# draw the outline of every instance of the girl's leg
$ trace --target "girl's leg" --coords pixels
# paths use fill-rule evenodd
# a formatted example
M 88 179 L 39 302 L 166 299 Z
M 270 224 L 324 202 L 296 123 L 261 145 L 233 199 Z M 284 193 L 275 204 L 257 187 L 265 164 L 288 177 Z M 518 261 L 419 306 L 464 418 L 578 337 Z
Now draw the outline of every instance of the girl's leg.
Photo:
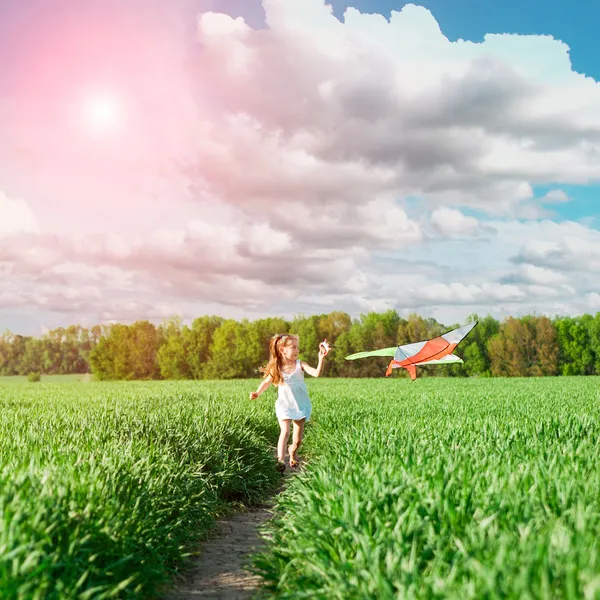
M 278 442 L 277 451 L 278 462 L 285 462 L 285 450 L 289 437 L 290 431 L 290 427 L 291 419 L 284 419 L 279 422 L 280 424 L 280 434 Z
M 290 465 L 293 466 L 297 465 L 297 457 L 296 453 L 302 442 L 305 422 L 306 422 L 306 419 L 301 419 L 303 420 L 294 421 L 293 434 L 293 444 L 289 447 L 290 461 Z

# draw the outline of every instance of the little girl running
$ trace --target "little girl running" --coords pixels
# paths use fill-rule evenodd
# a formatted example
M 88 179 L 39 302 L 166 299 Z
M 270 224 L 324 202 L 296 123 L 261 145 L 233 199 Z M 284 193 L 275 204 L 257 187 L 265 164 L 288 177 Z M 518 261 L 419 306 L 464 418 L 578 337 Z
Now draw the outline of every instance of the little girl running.
M 270 357 L 267 366 L 261 369 L 264 374 L 264 380 L 255 392 L 250 393 L 250 400 L 256 399 L 273 384 L 278 387 L 278 395 L 276 403 L 276 413 L 281 429 L 277 448 L 278 468 L 282 473 L 285 469 L 285 449 L 289 438 L 291 421 L 294 423 L 293 442 L 288 449 L 290 457 L 290 465 L 293 469 L 298 465 L 297 456 L 297 451 L 302 441 L 305 423 L 311 418 L 312 405 L 304 379 L 303 371 L 314 377 L 318 377 L 322 374 L 324 365 L 324 357 L 329 353 L 329 347 L 326 340 L 319 345 L 318 364 L 316 368 L 309 366 L 306 362 L 298 360 L 299 350 L 299 339 L 297 335 L 286 334 L 272 336 L 269 347 Z

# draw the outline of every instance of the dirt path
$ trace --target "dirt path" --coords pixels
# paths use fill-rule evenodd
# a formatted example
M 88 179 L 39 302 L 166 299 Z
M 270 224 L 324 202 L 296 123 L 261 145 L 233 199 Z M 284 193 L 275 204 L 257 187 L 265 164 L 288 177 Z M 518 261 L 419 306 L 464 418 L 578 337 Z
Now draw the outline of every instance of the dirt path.
M 248 556 L 262 546 L 263 542 L 258 535 L 258 528 L 272 516 L 268 508 L 255 508 L 218 523 L 218 536 L 203 543 L 201 553 L 196 562 L 185 575 L 187 579 L 165 596 L 165 600 L 192 600 L 198 598 L 217 600 L 249 600 L 259 587 L 261 580 L 243 569 Z
M 261 548 L 265 543 L 259 536 L 259 529 L 271 517 L 274 503 L 274 496 L 267 504 L 246 510 L 218 523 L 216 534 L 201 545 L 200 554 L 193 565 L 183 574 L 185 579 L 164 596 L 164 600 L 193 600 L 198 599 L 223 600 L 250 600 L 260 587 L 260 578 L 249 573 L 244 568 L 248 563 L 249 556 Z M 277 493 L 283 490 L 291 473 L 286 469 L 284 480 Z

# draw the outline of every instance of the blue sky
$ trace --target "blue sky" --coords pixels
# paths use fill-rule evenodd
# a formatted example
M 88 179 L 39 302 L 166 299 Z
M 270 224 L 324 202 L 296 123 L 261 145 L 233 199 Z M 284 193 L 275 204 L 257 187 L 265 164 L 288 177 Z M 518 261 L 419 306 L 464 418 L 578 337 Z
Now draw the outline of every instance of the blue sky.
M 574 0 L 567 2 L 560 0 L 506 0 L 499 2 L 488 0 L 423 0 L 416 3 L 429 9 L 437 20 L 444 34 L 451 40 L 464 39 L 480 42 L 486 33 L 509 33 L 549 35 L 562 40 L 569 45 L 574 69 L 600 80 L 600 64 L 597 60 L 597 25 L 600 20 L 600 4 L 585 0 Z M 243 16 L 256 28 L 264 23 L 264 12 L 258 0 L 201 0 L 199 6 L 228 13 L 234 16 Z M 400 0 L 356 0 L 352 2 L 331 0 L 335 15 L 341 19 L 346 8 L 352 6 L 364 12 L 372 12 L 388 16 L 392 10 L 399 10 L 407 3 Z
M 454 40 L 461 38 L 480 42 L 486 33 L 509 33 L 550 35 L 563 41 L 570 46 L 574 69 L 600 80 L 600 65 L 597 60 L 597 24 L 600 20 L 600 4 L 586 0 L 574 0 L 567 2 L 560 0 L 505 0 L 501 1 L 481 0 L 422 0 L 419 4 L 426 7 L 433 13 L 443 32 L 449 39 Z M 331 3 L 337 15 L 341 16 L 346 7 L 350 5 L 364 11 L 388 14 L 392 10 L 399 10 L 406 2 L 374 0 L 356 0 L 350 3 L 335 0 Z
M 452 41 L 462 39 L 480 42 L 487 33 L 514 33 L 526 35 L 549 35 L 566 43 L 569 47 L 573 69 L 600 81 L 600 63 L 597 59 L 597 25 L 600 21 L 600 4 L 584 0 L 574 0 L 569 3 L 559 0 L 506 0 L 499 2 L 472 0 L 423 0 L 415 3 L 430 10 L 438 22 L 443 33 Z M 600 185 L 564 185 L 563 190 L 576 201 L 555 207 L 555 220 L 594 218 L 600 217 Z M 258 3 L 236 0 L 207 0 L 207 6 L 237 16 L 243 16 L 256 27 L 264 25 L 264 12 Z M 397 11 L 409 3 L 398 0 L 356 0 L 352 2 L 332 0 L 331 4 L 337 17 L 341 20 L 347 7 L 351 6 L 365 12 L 378 13 L 388 17 L 391 11 Z M 549 186 L 534 186 L 535 195 L 542 196 L 550 190 Z
M 33 335 L 61 325 L 160 320 L 177 314 L 187 321 L 204 314 L 253 319 L 269 315 L 292 316 L 342 310 L 354 315 L 393 308 L 405 316 L 413 311 L 448 324 L 463 322 L 468 315 L 577 314 L 600 311 L 600 242 L 598 201 L 600 169 L 600 69 L 593 49 L 600 5 L 592 2 L 425 0 L 416 5 L 387 1 L 332 2 L 336 18 L 317 0 L 211 0 L 97 0 L 0 2 L 0 328 Z
M 594 3 L 587 0 L 573 0 L 570 4 L 560 0 L 506 0 L 499 2 L 472 0 L 423 0 L 415 3 L 429 9 L 438 22 L 443 33 L 452 41 L 460 39 L 481 42 L 487 33 L 511 33 L 527 35 L 549 35 L 566 43 L 569 47 L 573 70 L 600 81 L 600 63 L 597 59 L 597 24 L 600 20 L 600 3 Z M 600 224 L 596 221 L 600 216 L 600 185 L 590 184 L 582 185 L 562 184 L 562 188 L 574 201 L 552 207 L 554 220 L 573 220 L 590 219 L 589 225 L 597 228 Z M 264 26 L 264 11 L 258 0 L 203 0 L 202 7 L 243 17 L 255 28 Z M 397 11 L 409 3 L 398 0 L 357 0 L 351 1 L 330 0 L 334 13 L 339 19 L 343 19 L 344 11 L 350 6 L 369 13 L 377 13 L 389 17 L 391 11 Z M 544 196 L 553 186 L 533 185 L 535 196 Z

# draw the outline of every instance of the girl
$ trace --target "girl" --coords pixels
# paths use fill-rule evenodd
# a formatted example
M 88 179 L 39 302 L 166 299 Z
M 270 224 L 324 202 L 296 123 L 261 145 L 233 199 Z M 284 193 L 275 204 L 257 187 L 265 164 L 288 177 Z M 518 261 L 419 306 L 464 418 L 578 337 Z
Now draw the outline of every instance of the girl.
M 277 448 L 278 468 L 282 473 L 285 469 L 285 448 L 289 438 L 291 421 L 294 421 L 293 442 L 288 449 L 290 457 L 290 467 L 295 468 L 298 464 L 296 453 L 302 441 L 305 423 L 309 420 L 312 410 L 312 406 L 305 383 L 303 371 L 315 377 L 319 377 L 323 373 L 324 357 L 329 353 L 329 347 L 326 340 L 319 345 L 319 353 L 318 364 L 316 368 L 309 366 L 306 362 L 298 360 L 299 350 L 299 339 L 297 335 L 286 334 L 272 336 L 269 347 L 270 357 L 267 366 L 261 369 L 264 374 L 264 380 L 255 392 L 250 393 L 250 400 L 256 399 L 273 384 L 278 387 L 278 395 L 276 403 L 276 413 L 281 429 Z

